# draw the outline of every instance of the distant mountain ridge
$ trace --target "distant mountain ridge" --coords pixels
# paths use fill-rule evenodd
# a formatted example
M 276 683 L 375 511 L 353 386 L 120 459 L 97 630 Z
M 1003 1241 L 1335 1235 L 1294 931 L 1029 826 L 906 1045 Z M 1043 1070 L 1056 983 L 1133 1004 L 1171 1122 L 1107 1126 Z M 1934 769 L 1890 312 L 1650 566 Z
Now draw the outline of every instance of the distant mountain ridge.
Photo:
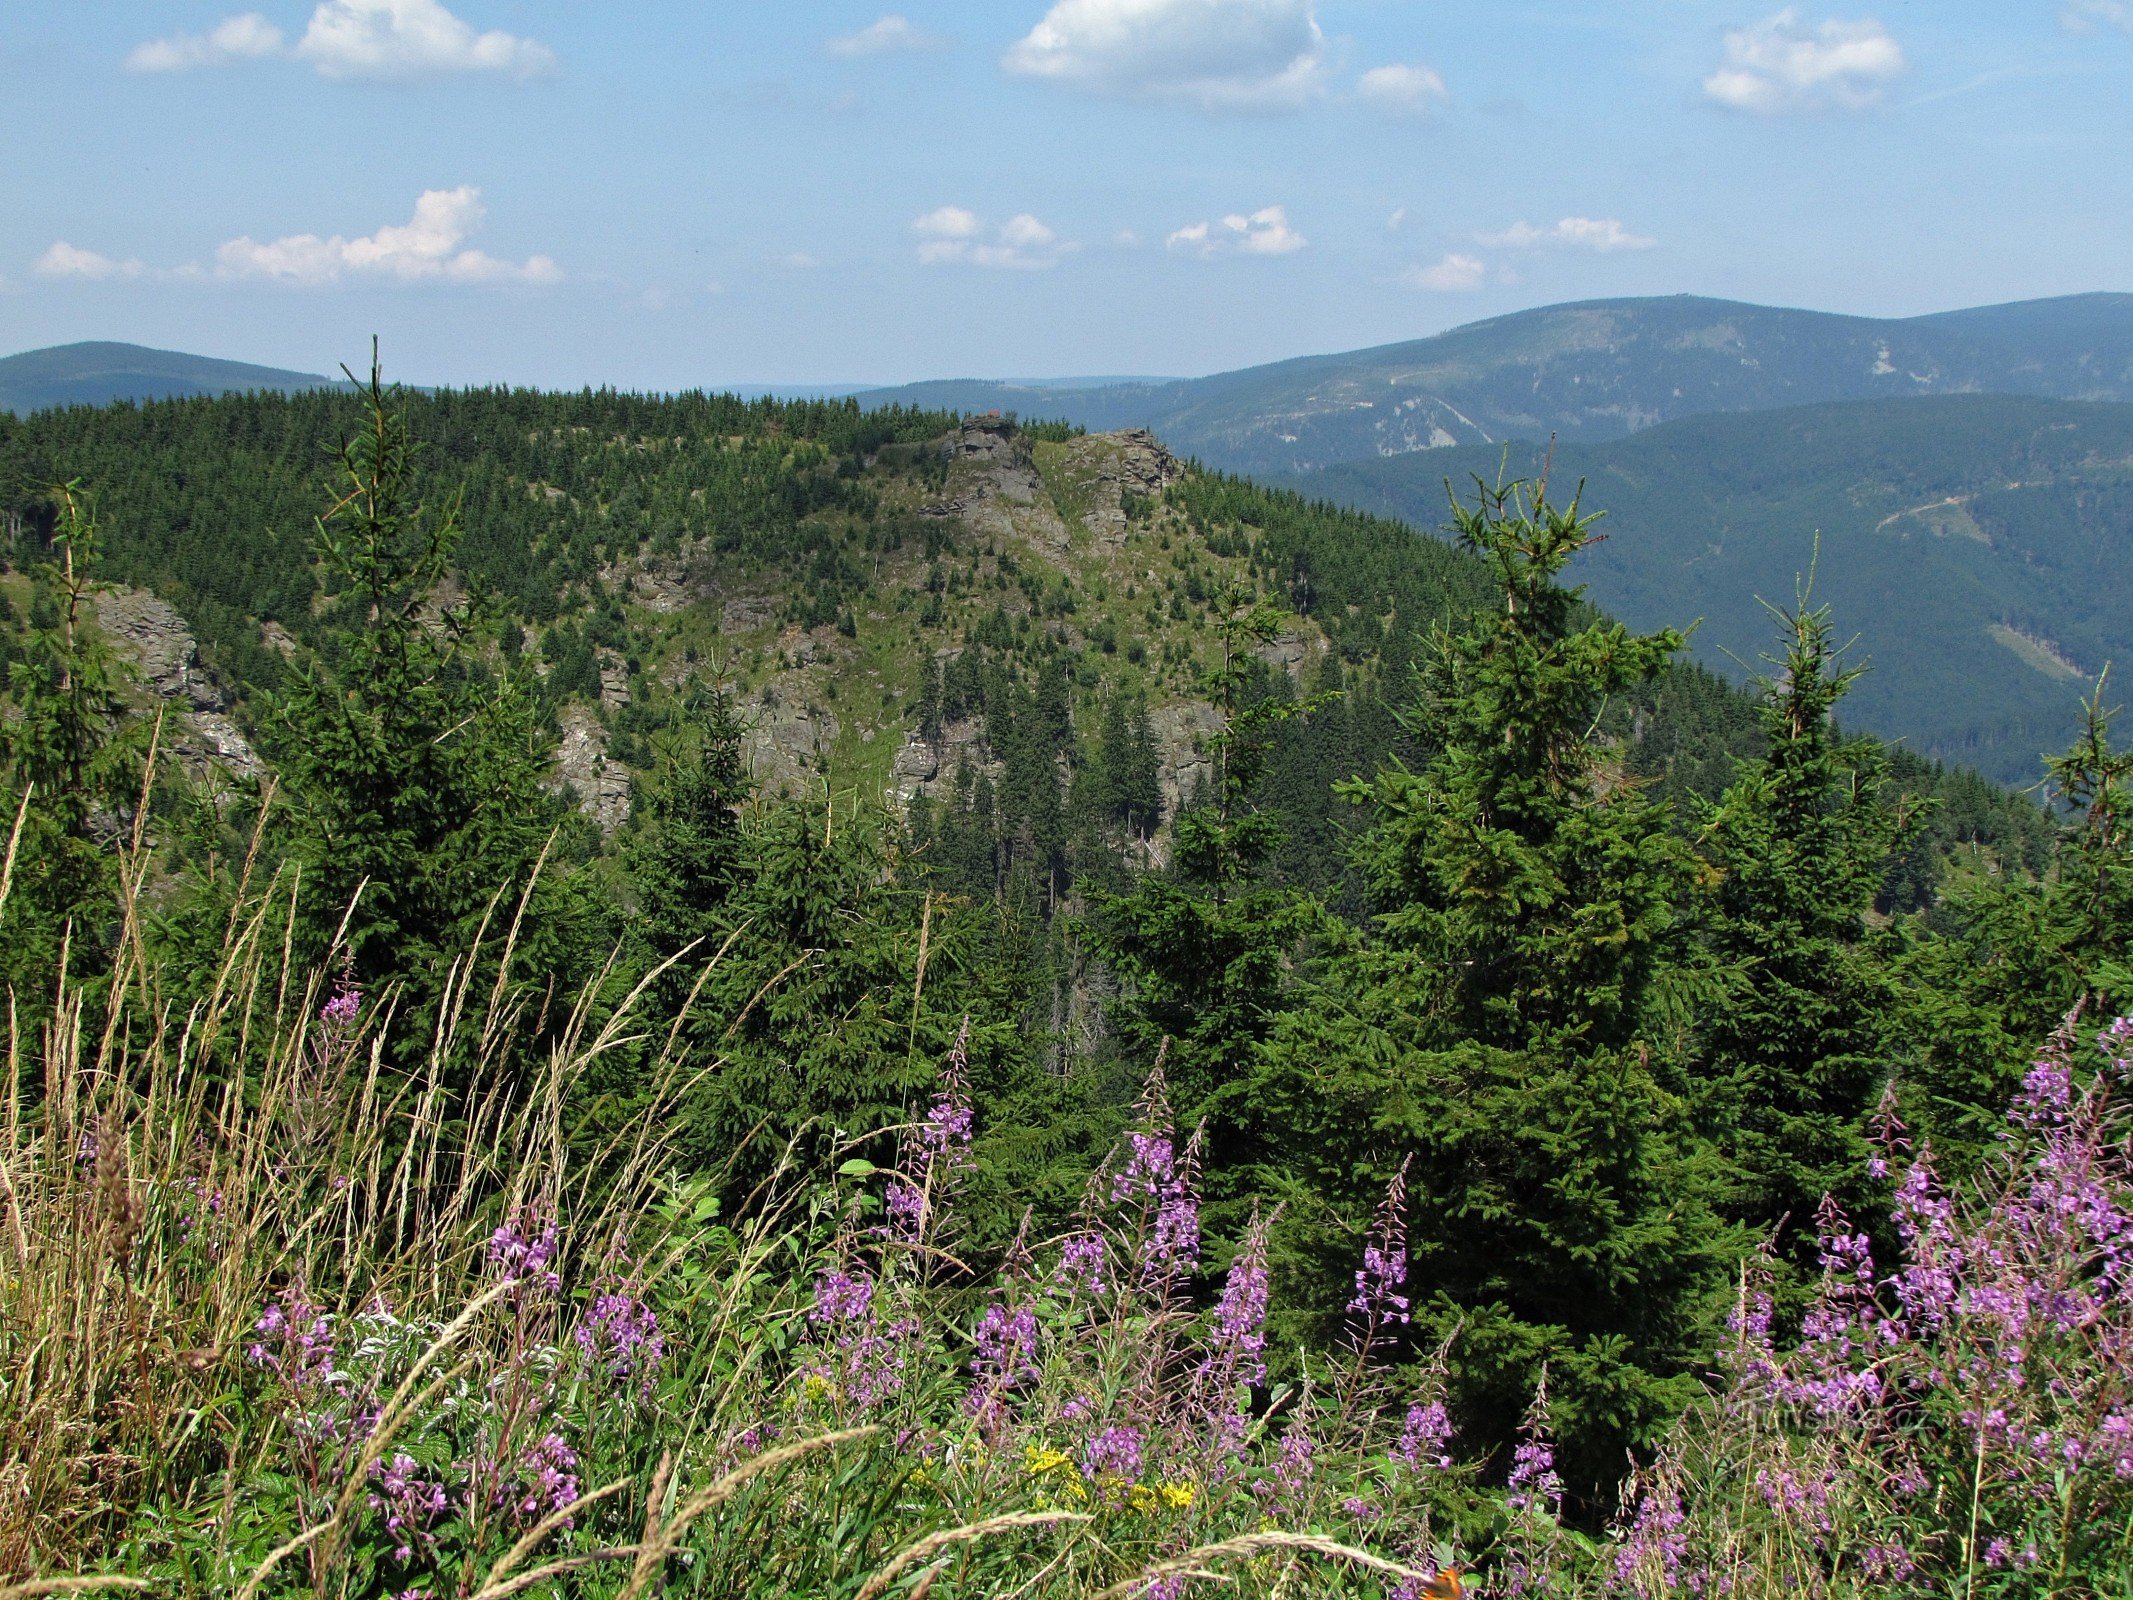
M 1146 425 L 1175 449 L 1227 470 L 1267 476 L 1434 448 L 1558 436 L 1568 441 L 1600 442 L 1690 415 L 1758 411 L 1805 404 L 1954 393 L 2000 393 L 2075 400 L 2133 400 L 2133 294 L 2097 293 L 1897 319 L 1875 319 L 1687 296 L 1591 301 L 1537 308 L 1470 324 L 1425 339 L 1175 381 L 1071 387 L 950 380 L 868 390 L 858 397 L 868 407 L 900 403 L 1059 418 L 1096 430 Z
M 67 405 L 102 405 L 119 401 L 211 395 L 252 390 L 291 391 L 338 386 L 345 380 L 117 342 L 91 341 L 44 348 L 0 358 L 0 409 L 20 414 Z
M 1767 667 L 1774 622 L 1759 600 L 1788 605 L 1811 569 L 1814 602 L 1832 605 L 1839 637 L 1856 641 L 1851 657 L 1869 667 L 1845 701 L 1846 721 L 2011 785 L 2036 781 L 2043 753 L 2064 748 L 2075 732 L 2081 697 L 2107 665 L 2133 659 L 2133 405 L 1999 395 L 1950 395 L 1852 402 L 1680 419 L 1621 440 L 1558 443 L 1550 467 L 1552 492 L 1566 496 L 1581 484 L 1584 507 L 1605 513 L 1604 539 L 1583 551 L 1569 574 L 1600 606 L 1638 627 L 1702 622 L 1690 643 L 1701 663 L 1736 680 Z M 1471 474 L 1535 477 L 1547 446 L 1530 440 L 1343 464 L 1295 480 L 1303 492 L 1434 530 L 1446 521 L 1446 480 L 1471 492 Z

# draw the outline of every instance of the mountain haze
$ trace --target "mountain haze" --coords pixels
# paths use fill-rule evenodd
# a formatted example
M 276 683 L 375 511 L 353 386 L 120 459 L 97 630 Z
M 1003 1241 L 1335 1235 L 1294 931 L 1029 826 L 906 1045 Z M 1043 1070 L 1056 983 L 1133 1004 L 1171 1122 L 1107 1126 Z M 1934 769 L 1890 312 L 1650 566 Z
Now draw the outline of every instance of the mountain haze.
M 117 342 L 92 341 L 45 348 L 0 358 L 0 410 L 24 414 L 52 407 L 212 395 L 253 390 L 290 391 L 338 386 L 345 380 Z
M 2093 400 L 2133 400 L 2133 294 L 2088 294 L 1901 319 L 1873 319 L 1688 296 L 1593 301 L 1539 308 L 1477 322 L 1429 338 L 1340 354 L 1308 357 L 1196 379 L 1074 388 L 952 380 L 867 391 L 862 405 L 908 404 L 1061 418 L 1096 430 L 1146 425 L 1179 451 L 1228 470 L 1264 475 L 1431 448 L 1520 438 L 1613 439 L 1680 417 L 1832 401 L 1982 392 Z

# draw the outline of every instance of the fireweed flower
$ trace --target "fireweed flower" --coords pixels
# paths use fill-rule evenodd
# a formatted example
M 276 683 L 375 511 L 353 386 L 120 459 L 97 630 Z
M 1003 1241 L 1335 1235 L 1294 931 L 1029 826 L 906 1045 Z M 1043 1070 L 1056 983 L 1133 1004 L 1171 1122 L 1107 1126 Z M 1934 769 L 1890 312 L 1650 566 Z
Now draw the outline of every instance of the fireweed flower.
M 395 1452 L 389 1459 L 372 1463 L 371 1476 L 373 1487 L 367 1498 L 369 1507 L 381 1513 L 382 1524 L 395 1545 L 395 1559 L 404 1564 L 412 1559 L 417 1549 L 430 1550 L 437 1544 L 430 1526 L 448 1511 L 450 1502 L 444 1484 L 423 1479 L 419 1465 L 404 1452 Z
M 591 1305 L 573 1333 L 585 1372 L 613 1386 L 615 1393 L 635 1392 L 638 1398 L 650 1399 L 666 1349 L 656 1314 L 626 1282 L 611 1280 L 595 1295 Z
M 535 1231 L 530 1221 L 523 1222 L 515 1211 L 510 1218 L 492 1233 L 486 1253 L 489 1266 L 500 1279 L 524 1283 L 552 1292 L 560 1287 L 560 1275 L 552 1268 L 558 1252 L 558 1231 L 554 1224 L 548 1224 Z
M 1102 1296 L 1107 1290 L 1106 1270 L 1109 1252 L 1107 1244 L 1101 1234 L 1092 1230 L 1071 1234 L 1063 1241 L 1060 1259 L 1052 1278 L 1055 1289 L 1072 1299 L 1081 1295 Z
M 360 1010 L 361 992 L 343 979 L 333 996 L 321 1007 L 320 1020 L 333 1034 L 343 1033 L 355 1023 Z
M 902 1138 L 896 1169 L 889 1176 L 885 1201 L 887 1220 L 882 1231 L 890 1240 L 907 1245 L 920 1244 L 934 1228 L 941 1202 L 975 1163 L 971 1151 L 975 1115 L 968 1085 L 968 1044 L 970 1024 L 966 1015 L 923 1119 Z
M 1036 1359 L 1039 1326 L 1033 1309 L 1026 1304 L 1013 1306 L 997 1301 L 988 1307 L 973 1337 L 973 1369 L 985 1389 L 996 1391 L 1014 1388 L 1035 1380 L 1038 1374 Z
M 1405 1206 L 1409 1158 L 1404 1158 L 1389 1183 L 1385 1197 L 1379 1205 L 1364 1249 L 1362 1265 L 1355 1274 L 1355 1291 L 1346 1309 L 1362 1319 L 1357 1337 L 1359 1350 L 1367 1356 L 1389 1328 L 1409 1322 L 1410 1301 L 1404 1291 L 1407 1273 Z
M 579 1497 L 578 1455 L 560 1431 L 549 1430 L 519 1454 L 517 1486 L 508 1495 L 511 1514 L 515 1520 L 528 1525 L 568 1506 Z
M 1522 1425 L 1520 1441 L 1515 1449 L 1512 1469 L 1507 1479 L 1508 1503 L 1515 1511 L 1539 1510 L 1552 1519 L 1559 1514 L 1564 1485 L 1555 1468 L 1544 1372 L 1534 1400 Z
M 1444 1402 L 1438 1398 L 1411 1404 L 1406 1412 L 1399 1437 L 1389 1452 L 1389 1457 L 1413 1470 L 1447 1470 L 1452 1464 L 1447 1448 L 1453 1432 L 1453 1426 Z
M 1107 1479 L 1130 1480 L 1137 1478 L 1142 1468 L 1143 1438 L 1139 1429 L 1129 1424 L 1117 1424 L 1106 1429 L 1088 1442 L 1083 1451 L 1081 1469 L 1084 1477 L 1093 1480 Z
M 331 1319 L 298 1289 L 265 1307 L 255 1324 L 256 1339 L 247 1347 L 249 1360 L 276 1373 L 289 1392 L 299 1394 L 337 1384 L 341 1378 L 334 1365 L 335 1349 Z
M 881 1316 L 875 1279 L 863 1268 L 839 1267 L 816 1278 L 814 1303 L 807 1315 L 818 1357 L 802 1369 L 804 1380 L 833 1392 L 841 1404 L 862 1412 L 871 1410 L 904 1388 L 910 1346 L 918 1332 L 918 1324 L 908 1317 L 885 1322 Z

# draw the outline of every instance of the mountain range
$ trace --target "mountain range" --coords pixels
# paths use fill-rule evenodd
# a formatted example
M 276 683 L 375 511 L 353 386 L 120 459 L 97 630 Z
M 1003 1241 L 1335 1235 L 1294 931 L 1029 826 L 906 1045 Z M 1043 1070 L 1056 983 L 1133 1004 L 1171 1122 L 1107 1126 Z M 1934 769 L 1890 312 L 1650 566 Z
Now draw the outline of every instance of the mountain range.
M 116 342 L 92 341 L 51 347 L 0 358 L 0 410 L 21 414 L 66 405 L 102 405 L 117 401 L 206 396 L 254 390 L 292 391 L 337 386 L 340 379 Z
M 1072 387 L 943 380 L 863 392 L 864 406 L 903 404 L 1059 418 L 1091 429 L 1148 426 L 1176 450 L 1223 469 L 1261 476 L 1435 448 L 1523 439 L 1607 440 L 1694 414 L 1755 411 L 1811 403 L 1973 392 L 2094 400 L 2133 400 L 2133 294 L 2089 294 L 1898 319 L 1875 319 L 1687 296 L 1593 301 L 1539 308 L 1469 324 L 1429 338 L 1184 380 Z
M 1107 432 L 1146 424 L 1177 454 L 1431 530 L 1444 520 L 1444 480 L 1538 471 L 1553 436 L 1557 487 L 1584 479 L 1587 505 L 1609 512 L 1609 538 L 1582 557 L 1575 575 L 1601 606 L 1642 627 L 1700 622 L 1691 649 L 1701 663 L 1736 681 L 1759 670 L 1771 624 L 1759 601 L 1788 602 L 1809 570 L 1868 671 L 1846 706 L 1853 723 L 2010 783 L 2034 781 L 2041 752 L 2064 746 L 2084 686 L 2133 645 L 2122 555 L 2133 527 L 2133 295 L 2089 294 L 1889 321 L 1686 297 L 1588 302 L 1519 312 L 1418 341 L 1192 379 L 946 381 L 858 392 L 868 412 L 897 403 L 947 415 L 998 410 Z M 27 413 L 53 404 L 327 387 L 325 377 L 112 344 L 80 344 L 0 359 L 0 406 Z

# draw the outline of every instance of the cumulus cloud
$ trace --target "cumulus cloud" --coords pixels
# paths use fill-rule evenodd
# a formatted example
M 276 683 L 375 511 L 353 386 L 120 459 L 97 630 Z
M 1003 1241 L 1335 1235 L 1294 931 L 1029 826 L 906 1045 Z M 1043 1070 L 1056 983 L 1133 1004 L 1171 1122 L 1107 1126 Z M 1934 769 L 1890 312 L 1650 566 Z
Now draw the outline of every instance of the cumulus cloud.
M 1167 248 L 1184 249 L 1211 256 L 1232 251 L 1262 255 L 1288 255 L 1304 248 L 1309 241 L 1291 226 L 1283 206 L 1269 206 L 1250 214 L 1235 213 L 1222 217 L 1218 223 L 1200 222 L 1179 228 L 1166 237 Z
M 1057 0 L 1039 23 L 1004 55 L 1005 70 L 1112 98 L 1183 104 L 1209 112 L 1291 111 L 1324 95 L 1327 70 L 1325 41 L 1310 0 Z
M 117 260 L 92 250 L 80 248 L 61 240 L 56 240 L 36 261 L 33 270 L 40 276 L 52 278 L 75 278 L 96 281 L 140 278 L 147 270 L 139 260 Z
M 125 69 L 136 72 L 171 72 L 281 55 L 287 44 L 282 30 L 257 12 L 229 16 L 204 35 L 181 34 L 142 43 L 126 56 Z
M 942 41 L 916 27 L 901 14 L 887 14 L 871 24 L 852 33 L 833 38 L 824 46 L 831 56 L 850 59 L 933 49 Z
M 1020 213 L 1005 221 L 987 239 L 985 226 L 972 210 L 949 204 L 913 220 L 912 231 L 919 236 L 918 258 L 926 264 L 964 264 L 986 268 L 1032 270 L 1051 267 L 1073 246 L 1060 243 L 1054 230 L 1030 213 Z
M 1417 64 L 1390 64 L 1368 69 L 1358 81 L 1357 90 L 1363 99 L 1395 114 L 1414 116 L 1429 114 L 1448 93 L 1441 76 L 1431 68 Z
M 1416 266 L 1403 275 L 1405 281 L 1417 287 L 1435 292 L 1467 292 L 1479 287 L 1486 277 L 1486 265 L 1479 257 L 1451 252 L 1430 266 Z
M 492 73 L 523 79 L 553 71 L 557 59 L 548 46 L 498 30 L 479 32 L 436 0 L 320 0 L 301 38 L 290 47 L 281 29 L 256 12 L 230 16 L 205 35 L 177 35 L 139 45 L 125 60 L 129 70 L 148 72 L 180 71 L 266 57 L 294 57 L 308 62 L 320 75 L 331 78 L 395 80 L 456 73 Z
M 225 242 L 216 253 L 216 271 L 224 277 L 263 278 L 313 286 L 356 280 L 409 283 L 437 281 L 467 284 L 554 283 L 563 276 L 554 261 L 540 254 L 514 264 L 465 245 L 468 237 L 479 228 L 485 215 L 478 188 L 468 185 L 449 190 L 429 190 L 420 195 L 409 223 L 387 226 L 363 237 L 291 235 L 263 243 L 246 236 Z
M 2102 25 L 2133 34 L 2133 7 L 2124 0 L 2067 0 L 2059 14 L 2060 24 L 2067 32 L 2082 35 L 2092 34 Z
M 1654 248 L 1656 239 L 1631 233 L 1619 219 L 1609 218 L 1566 217 L 1551 226 L 1539 227 L 1522 220 L 1499 233 L 1480 235 L 1479 243 L 1498 248 L 1530 249 L 1548 247 L 1582 249 L 1601 253 Z
M 436 0 L 322 0 L 294 52 L 311 63 L 323 77 L 393 79 L 465 72 L 489 72 L 522 79 L 554 70 L 557 58 L 547 46 L 498 30 L 478 32 Z
M 1723 64 L 1702 81 L 1706 98 L 1736 111 L 1766 115 L 1833 108 L 1858 110 L 1878 102 L 1887 83 L 1907 69 L 1903 48 L 1878 21 L 1869 18 L 1855 21 L 1829 20 L 1814 27 L 1804 22 L 1797 8 L 1787 7 L 1764 21 L 1725 34 Z

